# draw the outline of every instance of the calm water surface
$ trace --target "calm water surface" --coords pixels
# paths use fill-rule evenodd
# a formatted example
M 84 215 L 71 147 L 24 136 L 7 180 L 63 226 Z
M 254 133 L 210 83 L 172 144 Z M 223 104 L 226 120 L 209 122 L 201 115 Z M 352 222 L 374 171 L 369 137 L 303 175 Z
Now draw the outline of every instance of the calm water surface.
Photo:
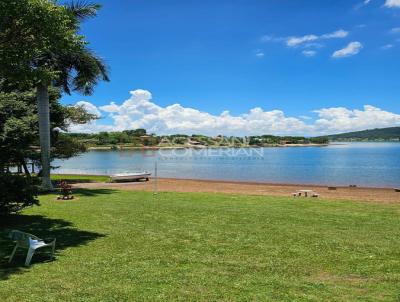
M 400 143 L 347 143 L 332 145 L 325 147 L 291 147 L 285 148 L 225 149 L 182 149 L 151 151 L 128 150 L 122 151 L 91 151 L 80 156 L 65 161 L 57 160 L 52 164 L 60 167 L 54 172 L 73 174 L 110 174 L 146 170 L 153 173 L 157 161 L 158 177 L 249 181 L 279 183 L 346 185 L 353 184 L 361 186 L 400 187 Z

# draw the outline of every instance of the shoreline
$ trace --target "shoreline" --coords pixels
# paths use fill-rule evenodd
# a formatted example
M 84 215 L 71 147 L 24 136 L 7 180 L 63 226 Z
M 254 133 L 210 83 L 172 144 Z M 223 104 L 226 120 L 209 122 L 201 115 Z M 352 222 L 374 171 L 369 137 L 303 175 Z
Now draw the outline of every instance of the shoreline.
M 309 183 L 293 183 L 267 182 L 257 181 L 243 180 L 217 179 L 207 179 L 185 178 L 161 177 L 157 177 L 158 180 L 184 181 L 209 182 L 225 183 L 230 184 L 235 184 L 256 185 L 279 186 L 285 186 L 289 187 L 296 186 L 323 188 L 334 187 L 343 189 L 347 188 L 358 189 L 382 189 L 393 190 L 399 188 L 400 190 L 400 183 L 399 187 L 387 186 L 379 186 L 357 185 L 354 187 L 350 187 L 350 185 L 327 184 Z M 110 177 L 110 175 L 104 174 L 87 174 L 53 173 L 52 175 L 62 176 L 64 175 L 69 177 L 73 176 L 86 177 Z M 153 180 L 156 178 L 152 175 L 149 179 Z
M 247 146 L 249 145 L 243 146 L 154 146 L 150 147 L 138 146 L 102 146 L 88 147 L 88 151 L 99 151 L 103 150 L 105 151 L 128 150 L 154 150 L 167 149 L 165 150 L 172 149 L 170 150 L 177 149 L 195 149 L 199 150 L 204 149 L 222 149 L 233 148 L 237 149 L 242 148 L 275 148 L 298 147 L 326 147 L 330 145 L 336 145 L 334 144 L 315 144 L 309 143 L 311 144 L 289 144 L 283 145 L 277 144 L 273 144 L 261 146 Z
M 334 190 L 329 189 L 330 186 L 319 185 L 285 184 L 273 184 L 252 182 L 230 181 L 188 179 L 166 178 L 157 178 L 157 192 L 189 192 L 220 193 L 246 195 L 283 196 L 289 197 L 298 190 L 307 189 L 315 191 L 320 195 L 319 199 L 333 200 L 371 202 L 384 203 L 400 203 L 400 193 L 391 188 L 352 187 L 336 186 Z M 154 192 L 155 186 L 155 181 L 153 177 L 147 182 L 105 183 L 82 183 L 74 184 L 74 188 L 101 189 L 113 189 L 134 191 L 134 190 Z M 311 201 L 315 198 L 307 198 Z
M 253 145 L 233 146 L 219 146 L 187 145 L 165 146 L 126 146 L 122 145 L 106 146 L 91 146 L 86 149 L 89 151 L 106 151 L 129 150 L 146 150 L 175 149 L 193 149 L 198 150 L 205 149 L 209 149 L 244 148 L 246 149 L 251 148 L 276 148 L 299 147 L 326 147 L 340 145 L 345 145 L 353 143 L 400 143 L 399 141 L 332 141 L 332 142 L 324 144 L 308 143 L 310 144 L 266 144 L 262 146 Z
M 213 182 L 224 183 L 237 184 L 256 185 L 279 186 L 288 186 L 286 187 L 300 186 L 307 187 L 307 186 L 323 188 L 334 187 L 343 189 L 347 188 L 370 189 L 396 189 L 390 186 L 381 187 L 375 186 L 360 186 L 352 187 L 344 185 L 327 184 L 307 183 L 280 183 L 256 181 L 249 181 L 233 180 L 221 179 L 223 180 L 215 179 L 206 179 L 184 178 L 176 178 L 162 177 L 158 177 L 159 180 L 174 180 L 179 181 L 181 180 L 205 182 Z M 152 179 L 155 177 L 151 177 Z

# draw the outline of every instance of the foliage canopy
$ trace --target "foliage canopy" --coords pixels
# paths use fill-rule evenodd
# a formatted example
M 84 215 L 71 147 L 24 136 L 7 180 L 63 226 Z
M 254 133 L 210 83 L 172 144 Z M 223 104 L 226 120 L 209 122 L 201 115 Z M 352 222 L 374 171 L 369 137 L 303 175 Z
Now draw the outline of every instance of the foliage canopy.
M 16 0 L 14 1 L 0 1 L 0 79 L 10 85 L 17 83 L 21 91 L 24 87 L 41 83 L 52 84 L 63 89 L 66 93 L 70 93 L 71 88 L 85 94 L 90 94 L 100 78 L 108 80 L 106 69 L 101 60 L 88 49 L 84 37 L 78 33 L 81 21 L 96 14 L 100 6 L 96 4 L 86 4 L 78 2 L 73 2 L 68 5 L 58 5 L 56 1 L 42 0 Z M 70 74 L 72 70 L 76 70 L 74 74 Z
M 0 92 L 0 165 L 3 166 L 17 164 L 25 165 L 27 160 L 33 161 L 40 165 L 39 156 L 38 120 L 35 91 L 22 92 L 24 93 L 16 92 L 8 93 Z M 68 158 L 85 151 L 85 146 L 72 137 L 65 135 L 68 128 L 72 123 L 79 124 L 85 123 L 95 118 L 95 116 L 86 112 L 84 108 L 80 107 L 67 106 L 61 105 L 58 101 L 60 94 L 57 89 L 50 89 L 51 134 L 53 143 L 52 153 L 51 154 L 53 158 Z

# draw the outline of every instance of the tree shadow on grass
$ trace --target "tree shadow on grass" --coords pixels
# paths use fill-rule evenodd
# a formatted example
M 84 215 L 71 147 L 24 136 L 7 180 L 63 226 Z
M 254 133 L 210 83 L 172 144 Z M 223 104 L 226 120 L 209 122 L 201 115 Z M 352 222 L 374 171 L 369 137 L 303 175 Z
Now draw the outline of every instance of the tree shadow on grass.
M 56 256 L 58 251 L 71 247 L 75 247 L 87 244 L 89 242 L 105 236 L 102 234 L 80 230 L 73 227 L 72 223 L 61 219 L 53 219 L 39 215 L 13 215 L 5 217 L 0 217 L 0 280 L 6 280 L 11 275 L 25 272 L 30 269 L 23 266 L 25 261 L 27 250 L 19 248 L 11 264 L 7 263 L 15 244 L 8 238 L 8 234 L 11 229 L 16 229 L 33 234 L 43 239 L 50 238 L 56 238 Z M 38 250 L 35 254 L 32 260 L 32 264 L 50 261 L 49 256 L 50 248 L 44 248 Z
M 99 183 L 108 182 L 105 180 L 103 181 L 95 180 L 88 178 L 69 178 L 63 179 L 59 178 L 61 179 L 53 180 L 52 181 L 54 185 L 58 185 L 62 180 L 66 181 L 69 184 L 73 184 L 90 183 Z
M 112 194 L 116 193 L 119 191 L 112 189 L 93 189 L 77 188 L 73 188 L 73 195 L 89 196 L 87 197 L 101 195 Z
M 92 188 L 88 189 L 84 188 L 74 188 L 73 186 L 72 191 L 72 195 L 91 197 L 102 195 L 113 194 L 118 192 L 118 190 L 110 189 L 100 189 L 102 188 L 96 189 Z M 55 188 L 57 189 L 53 192 L 40 192 L 39 196 L 40 195 L 47 195 L 50 193 L 61 195 L 61 192 L 59 188 Z

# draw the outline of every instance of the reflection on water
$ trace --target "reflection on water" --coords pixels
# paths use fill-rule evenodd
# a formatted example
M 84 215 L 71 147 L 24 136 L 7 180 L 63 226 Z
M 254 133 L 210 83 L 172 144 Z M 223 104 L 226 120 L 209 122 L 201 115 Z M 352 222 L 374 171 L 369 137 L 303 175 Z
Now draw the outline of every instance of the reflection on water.
M 203 149 L 166 149 L 155 151 L 126 150 L 122 151 L 91 151 L 78 157 L 63 161 L 57 160 L 52 165 L 61 167 L 54 172 L 60 173 L 79 174 L 111 174 L 141 170 L 154 171 L 155 162 L 158 162 L 158 173 L 160 177 L 206 179 L 250 181 L 278 183 L 291 183 L 345 185 L 381 186 L 394 187 L 400 186 L 400 143 L 345 143 L 333 144 L 328 147 L 298 147 L 276 148 L 247 148 Z

